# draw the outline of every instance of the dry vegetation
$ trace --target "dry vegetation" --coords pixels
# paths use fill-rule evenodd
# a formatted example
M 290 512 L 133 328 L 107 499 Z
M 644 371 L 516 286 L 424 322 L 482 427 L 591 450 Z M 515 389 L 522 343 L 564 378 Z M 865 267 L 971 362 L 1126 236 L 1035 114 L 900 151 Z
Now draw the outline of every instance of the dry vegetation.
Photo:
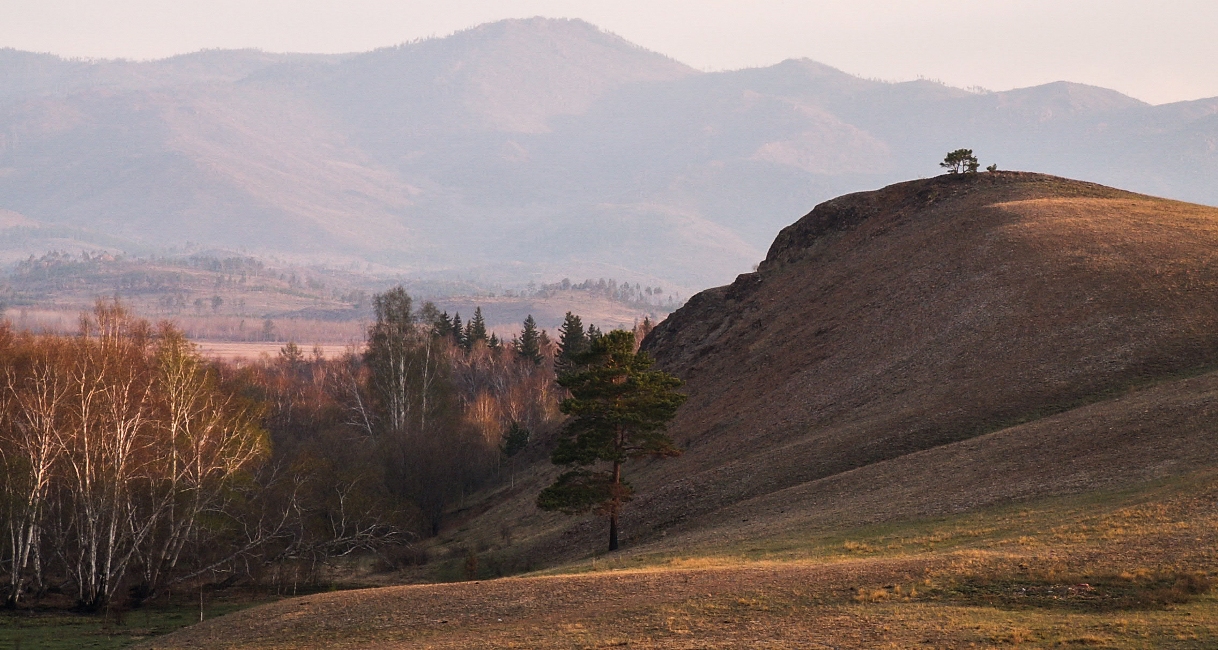
M 757 273 L 694 297 L 644 343 L 667 369 L 687 379 L 688 402 L 671 428 L 685 456 L 631 468 L 637 495 L 622 518 L 625 553 L 594 557 L 606 525 L 597 517 L 574 521 L 536 511 L 532 500 L 554 474 L 541 447 L 531 448 L 516 480 L 463 499 L 427 552 L 432 564 L 397 577 L 409 580 L 485 579 L 474 583 L 395 587 L 283 601 L 159 639 L 148 647 L 852 647 L 1215 647 L 1218 643 L 1218 599 L 1210 591 L 1218 545 L 1218 222 L 1218 211 L 1035 174 L 999 173 L 912 182 L 828 202 L 781 234 Z M 547 574 L 486 580 L 549 568 Z
M 308 596 L 240 613 L 146 644 L 153 648 L 492 647 L 540 648 L 931 647 L 1010 647 L 1207 648 L 1218 642 L 1218 598 L 1208 594 L 1218 530 L 1218 474 L 1209 471 L 1129 490 L 1041 500 L 948 517 L 826 531 L 787 526 L 782 535 L 757 539 L 743 526 L 713 541 L 674 540 L 552 571 L 550 575 L 455 584 L 396 587 Z

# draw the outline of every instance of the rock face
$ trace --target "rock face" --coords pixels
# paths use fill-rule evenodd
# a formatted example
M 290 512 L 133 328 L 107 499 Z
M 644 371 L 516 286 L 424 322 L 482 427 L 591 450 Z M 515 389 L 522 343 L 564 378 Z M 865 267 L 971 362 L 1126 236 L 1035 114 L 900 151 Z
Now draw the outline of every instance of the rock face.
M 738 503 L 952 445 L 1097 402 L 1114 402 L 1140 387 L 1204 372 L 1218 363 L 1218 209 L 1173 202 L 1045 175 L 999 172 L 914 181 L 832 199 L 780 233 L 756 272 L 739 276 L 733 284 L 699 293 L 652 332 L 643 344 L 663 368 L 687 380 L 688 399 L 671 430 L 687 451 L 679 460 L 651 465 L 639 479 L 641 498 L 632 506 L 639 528 L 664 527 Z M 1023 472 L 1036 475 L 1047 466 L 1066 467 L 1096 444 L 1108 451 L 1145 444 L 1147 433 L 1085 433 L 1076 426 L 1025 450 Z M 1150 461 L 1135 454 L 1111 463 L 1108 471 L 1140 473 Z

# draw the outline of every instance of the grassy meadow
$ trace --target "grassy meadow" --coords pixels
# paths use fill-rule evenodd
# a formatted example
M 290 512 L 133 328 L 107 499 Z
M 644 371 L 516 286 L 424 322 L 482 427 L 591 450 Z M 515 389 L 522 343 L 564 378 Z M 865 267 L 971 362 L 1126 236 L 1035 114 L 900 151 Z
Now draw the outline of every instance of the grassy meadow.
M 747 525 L 723 532 L 715 544 L 677 536 L 611 555 L 603 555 L 532 574 L 501 579 L 380 588 L 287 599 L 140 644 L 148 648 L 501 647 L 505 648 L 984 647 L 1212 648 L 1218 643 L 1218 599 L 1211 590 L 1218 533 L 1218 471 L 1206 471 L 1123 489 L 1003 505 L 966 513 L 833 530 L 793 527 L 774 536 L 750 537 Z

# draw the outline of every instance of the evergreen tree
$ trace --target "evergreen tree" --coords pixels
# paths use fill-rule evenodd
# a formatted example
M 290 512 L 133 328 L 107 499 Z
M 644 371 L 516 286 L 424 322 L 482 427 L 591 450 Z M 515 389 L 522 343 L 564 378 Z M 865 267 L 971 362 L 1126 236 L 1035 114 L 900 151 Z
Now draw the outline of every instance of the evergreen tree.
M 452 335 L 454 345 L 459 348 L 465 348 L 464 331 L 462 321 L 459 312 L 455 312 L 452 323 Z
M 580 318 L 568 311 L 562 324 L 559 328 L 558 357 L 561 365 L 569 366 L 575 357 L 587 350 L 588 342 L 587 336 Z
M 436 319 L 433 329 L 433 336 L 440 338 L 451 337 L 453 332 L 453 323 L 445 310 Z
M 672 457 L 681 453 L 664 431 L 686 397 L 675 390 L 682 384 L 681 380 L 664 372 L 650 369 L 653 362 L 647 354 L 634 352 L 634 336 L 630 331 L 616 330 L 594 340 L 588 351 L 576 357 L 575 363 L 579 370 L 563 374 L 557 382 L 572 394 L 560 404 L 562 412 L 572 417 L 563 428 L 558 444 L 551 456 L 552 462 L 570 468 L 537 497 L 539 508 L 575 514 L 594 509 L 609 518 L 609 551 L 618 549 L 618 518 L 622 505 L 631 499 L 632 489 L 622 478 L 622 466 L 627 460 L 645 457 Z
M 542 357 L 540 343 L 540 335 L 534 318 L 529 314 L 523 324 L 523 328 L 519 337 L 513 341 L 513 346 L 517 354 L 523 359 L 527 359 L 538 365 L 542 362 Z
M 978 159 L 973 154 L 972 149 L 959 149 L 948 153 L 945 157 L 944 161 L 940 163 L 940 167 L 947 169 L 949 173 L 953 174 L 964 173 L 976 173 L 979 167 Z
M 499 350 L 502 346 L 502 342 L 493 331 L 488 342 L 488 347 L 492 350 Z
M 300 347 L 293 341 L 290 341 L 279 350 L 279 359 L 280 363 L 293 371 L 297 371 L 305 362 L 304 354 Z
M 484 343 L 488 341 L 488 333 L 486 328 L 484 319 L 481 313 L 480 307 L 477 307 L 474 315 L 466 326 L 464 340 L 464 345 L 467 350 L 472 349 L 476 343 L 480 341 Z

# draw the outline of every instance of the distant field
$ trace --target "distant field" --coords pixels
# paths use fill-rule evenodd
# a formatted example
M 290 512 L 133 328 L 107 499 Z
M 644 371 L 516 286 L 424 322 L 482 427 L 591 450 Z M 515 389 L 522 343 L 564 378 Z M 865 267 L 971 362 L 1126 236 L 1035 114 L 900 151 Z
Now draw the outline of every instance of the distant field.
M 254 360 L 265 354 L 273 357 L 279 354 L 285 343 L 277 342 L 242 342 L 220 341 L 195 341 L 204 356 L 230 361 L 238 359 Z M 320 349 L 324 358 L 334 358 L 340 356 L 349 350 L 349 346 L 332 344 L 310 345 L 300 344 L 302 351 L 308 356 L 312 355 L 315 349 Z

